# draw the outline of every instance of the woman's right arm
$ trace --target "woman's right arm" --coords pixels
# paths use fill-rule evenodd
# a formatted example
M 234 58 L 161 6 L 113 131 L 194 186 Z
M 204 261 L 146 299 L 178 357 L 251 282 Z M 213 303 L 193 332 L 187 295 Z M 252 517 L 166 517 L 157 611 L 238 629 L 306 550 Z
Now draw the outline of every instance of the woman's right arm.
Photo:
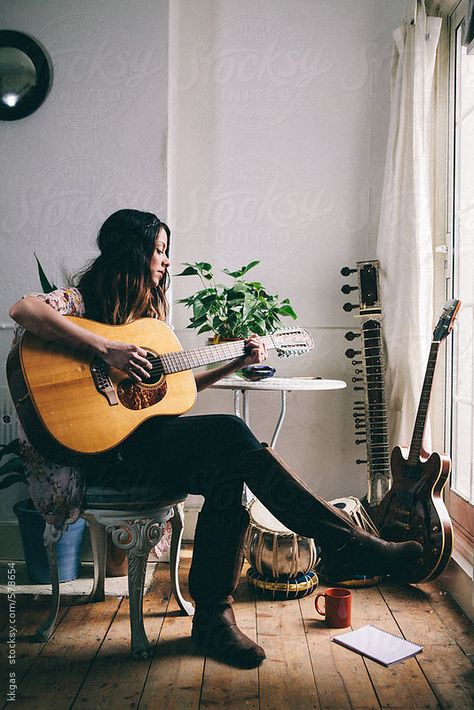
M 58 342 L 77 350 L 101 357 L 108 364 L 124 372 L 130 377 L 136 381 L 149 378 L 148 370 L 151 366 L 146 359 L 146 351 L 138 346 L 109 340 L 99 335 L 86 330 L 62 315 L 51 306 L 35 296 L 26 296 L 11 307 L 9 313 L 10 317 L 26 330 L 46 340 Z

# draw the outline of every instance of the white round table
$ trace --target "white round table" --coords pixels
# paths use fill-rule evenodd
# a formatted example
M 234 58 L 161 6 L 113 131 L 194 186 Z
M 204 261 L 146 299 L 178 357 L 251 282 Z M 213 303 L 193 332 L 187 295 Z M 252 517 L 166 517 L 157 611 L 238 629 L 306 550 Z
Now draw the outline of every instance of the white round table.
M 210 387 L 217 389 L 225 389 L 232 390 L 234 394 L 234 413 L 243 419 L 248 426 L 250 426 L 250 417 L 248 392 L 252 390 L 257 391 L 281 391 L 281 406 L 280 413 L 271 441 L 270 447 L 274 448 L 285 418 L 287 406 L 287 396 L 289 392 L 298 391 L 314 391 L 343 389 L 347 384 L 341 380 L 332 380 L 315 377 L 271 377 L 256 382 L 252 382 L 235 375 L 223 378 Z
M 285 418 L 287 407 L 287 394 L 294 391 L 315 391 L 345 389 L 346 383 L 341 380 L 331 380 L 314 377 L 271 377 L 256 382 L 252 382 L 236 375 L 223 378 L 210 387 L 217 389 L 227 389 L 233 391 L 234 401 L 234 413 L 244 420 L 250 428 L 250 416 L 248 391 L 281 391 L 281 405 L 280 414 L 270 444 L 274 448 Z M 241 503 L 247 507 L 255 497 L 245 484 Z

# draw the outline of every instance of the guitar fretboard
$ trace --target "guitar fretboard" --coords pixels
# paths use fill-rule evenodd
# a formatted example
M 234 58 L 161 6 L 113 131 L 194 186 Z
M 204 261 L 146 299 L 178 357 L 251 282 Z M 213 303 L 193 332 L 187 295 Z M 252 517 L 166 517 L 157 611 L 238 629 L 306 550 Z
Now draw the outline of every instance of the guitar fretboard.
M 414 429 L 409 451 L 408 462 L 410 466 L 416 467 L 419 463 L 422 446 L 423 436 L 425 428 L 428 409 L 437 357 L 440 343 L 439 341 L 433 341 L 431 345 L 430 352 L 421 395 L 416 417 Z
M 240 357 L 245 354 L 245 340 L 241 340 L 233 342 L 218 344 L 197 349 L 167 353 L 153 358 L 148 358 L 153 365 L 152 375 L 170 374 L 196 368 L 215 363 Z M 265 336 L 260 339 L 265 343 L 268 350 L 276 347 L 271 336 Z
M 384 378 L 385 372 L 381 327 L 380 320 L 372 319 L 364 322 L 361 329 L 362 349 L 366 383 L 366 408 L 365 417 L 367 440 L 368 470 L 368 493 L 367 497 L 369 504 L 373 505 L 379 502 L 384 498 L 390 487 L 390 462 L 388 432 L 387 409 Z

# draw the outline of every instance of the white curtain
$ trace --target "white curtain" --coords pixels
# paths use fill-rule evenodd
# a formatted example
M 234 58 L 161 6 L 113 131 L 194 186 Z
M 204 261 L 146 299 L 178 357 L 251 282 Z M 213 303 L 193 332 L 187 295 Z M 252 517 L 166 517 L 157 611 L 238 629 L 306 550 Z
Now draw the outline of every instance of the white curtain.
M 390 436 L 392 445 L 410 443 L 431 341 L 433 313 L 432 305 L 433 281 L 433 189 L 436 171 L 434 148 L 434 83 L 436 52 L 441 28 L 441 18 L 426 17 L 424 2 L 414 2 L 413 15 L 393 33 L 391 112 L 376 256 L 380 260 L 381 291 L 384 316 L 383 327 L 387 353 L 387 374 L 386 379 L 389 401 Z M 424 444 L 430 444 L 427 430 Z

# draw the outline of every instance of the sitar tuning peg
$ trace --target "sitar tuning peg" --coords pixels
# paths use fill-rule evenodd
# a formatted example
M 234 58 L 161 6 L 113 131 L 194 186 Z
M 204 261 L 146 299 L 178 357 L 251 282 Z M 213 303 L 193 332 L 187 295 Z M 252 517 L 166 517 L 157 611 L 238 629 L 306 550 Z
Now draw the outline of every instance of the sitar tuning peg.
M 363 378 L 359 377 L 352 377 L 352 381 L 353 383 L 358 382 L 364 381 L 363 380 Z
M 358 355 L 362 352 L 360 351 L 356 351 L 350 348 L 345 351 L 345 356 L 349 358 L 353 358 L 356 355 Z
M 356 439 L 355 442 L 356 445 L 360 445 L 368 442 L 366 441 L 368 440 L 364 439 L 362 440 Z
M 363 363 L 362 362 L 362 361 L 353 360 L 352 363 L 353 366 L 355 366 Z
M 349 276 L 352 273 L 354 273 L 358 270 L 356 269 L 350 269 L 350 268 L 346 266 L 341 269 L 341 275 L 347 277 L 345 276 Z
M 363 391 L 364 389 L 364 387 L 355 386 L 353 389 L 355 390 L 353 391 Z
M 350 312 L 355 309 L 359 308 L 359 304 L 352 304 L 348 302 L 343 305 L 343 309 L 347 312 Z
M 357 465 L 366 464 L 367 462 L 367 460 L 365 460 L 357 459 L 356 462 Z
M 358 289 L 358 286 L 351 286 L 347 284 L 346 284 L 341 287 L 341 292 L 344 294 L 348 294 L 352 292 L 353 291 Z
M 360 337 L 360 333 L 356 333 L 351 331 L 349 331 L 345 333 L 345 338 L 349 341 L 351 341 L 358 337 Z

